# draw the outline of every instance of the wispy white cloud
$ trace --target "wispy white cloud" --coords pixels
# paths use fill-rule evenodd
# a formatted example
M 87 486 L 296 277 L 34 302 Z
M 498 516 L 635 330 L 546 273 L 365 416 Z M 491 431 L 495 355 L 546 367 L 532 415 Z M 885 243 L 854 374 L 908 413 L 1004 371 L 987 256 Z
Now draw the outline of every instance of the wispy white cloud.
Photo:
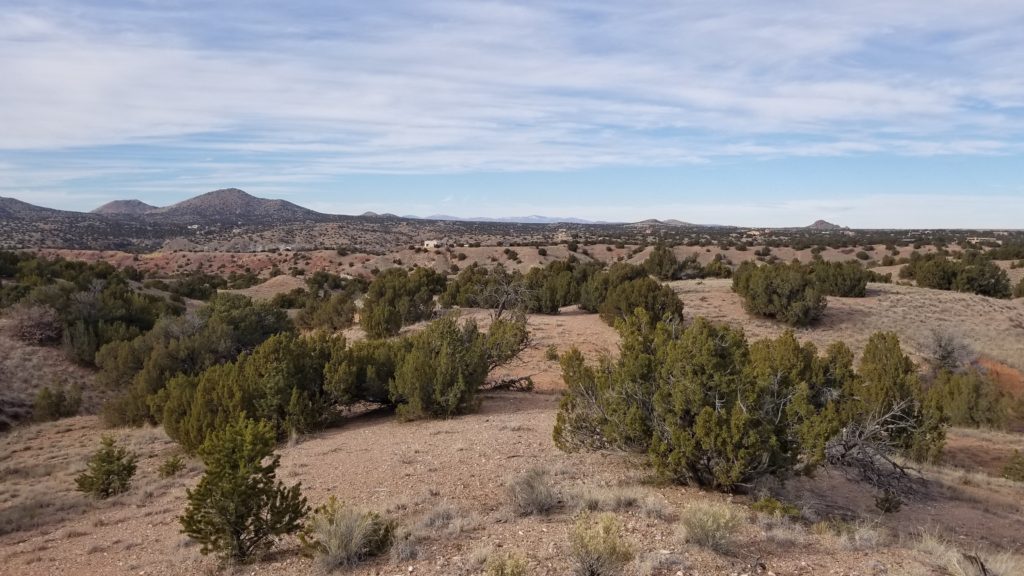
M 167 182 L 175 174 L 194 182 L 246 180 L 280 188 L 351 173 L 452 173 L 474 171 L 571 170 L 604 166 L 667 166 L 712 162 L 724 158 L 780 158 L 882 154 L 916 156 L 1020 154 L 1024 137 L 1024 2 L 1005 0 L 952 1 L 873 0 L 851 3 L 729 1 L 713 2 L 654 0 L 627 2 L 438 0 L 433 2 L 251 4 L 247 2 L 110 3 L 86 0 L 13 1 L 0 16 L 0 157 L 10 156 L 0 177 L 0 192 L 30 191 L 118 173 L 141 188 L 163 188 L 140 175 L 147 171 Z M 22 153 L 52 153 L 83 159 L 77 166 L 59 168 L 22 160 Z M 112 159 L 77 152 L 129 145 L 134 153 Z

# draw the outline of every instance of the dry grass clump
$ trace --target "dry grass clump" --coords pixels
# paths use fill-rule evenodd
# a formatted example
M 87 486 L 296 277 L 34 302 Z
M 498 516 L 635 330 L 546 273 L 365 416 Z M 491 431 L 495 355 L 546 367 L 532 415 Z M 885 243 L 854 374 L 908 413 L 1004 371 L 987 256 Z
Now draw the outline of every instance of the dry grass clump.
M 568 505 L 576 511 L 585 512 L 595 512 L 600 511 L 613 512 L 636 511 L 646 517 L 661 520 L 671 520 L 674 514 L 671 506 L 660 496 L 646 494 L 642 491 L 630 488 L 602 488 L 586 487 L 568 494 Z
M 511 508 L 517 516 L 542 515 L 552 512 L 559 504 L 558 494 L 551 482 L 547 471 L 540 468 L 533 468 L 510 482 L 507 491 Z
M 452 536 L 475 530 L 480 527 L 480 519 L 474 514 L 456 508 L 446 503 L 442 503 L 431 510 L 418 524 L 418 530 L 420 536 L 425 536 L 442 532 Z
M 770 514 L 760 513 L 755 516 L 754 522 L 766 541 L 780 546 L 787 547 L 806 542 L 808 534 L 805 526 L 794 521 L 793 517 L 782 514 Z
M 666 551 L 659 551 L 657 552 L 649 552 L 637 559 L 634 572 L 639 576 L 656 576 L 664 574 L 674 574 L 686 570 L 689 565 L 683 556 Z
M 724 503 L 709 501 L 694 504 L 683 510 L 680 518 L 682 531 L 681 535 L 685 542 L 692 543 L 719 552 L 725 552 L 730 549 L 744 521 L 744 514 L 735 506 Z
M 486 561 L 484 574 L 487 576 L 526 576 L 527 572 L 527 563 L 524 557 L 520 554 L 516 552 L 507 552 L 502 554 L 492 554 Z
M 419 555 L 419 545 L 422 539 L 422 535 L 407 529 L 403 529 L 396 532 L 392 544 L 390 552 L 390 556 L 393 563 L 405 562 L 417 559 Z
M 832 520 L 817 523 L 812 527 L 812 531 L 820 536 L 833 537 L 837 546 L 843 550 L 856 551 L 867 551 L 886 546 L 891 542 L 891 535 L 885 530 L 876 524 L 863 522 L 852 523 L 839 520 Z
M 396 521 L 387 519 L 374 512 L 364 512 L 339 502 L 332 496 L 328 503 L 317 509 L 309 519 L 306 528 L 300 537 L 307 549 L 315 555 L 321 567 L 328 571 L 344 566 L 350 566 L 366 558 L 378 556 L 388 552 L 394 540 Z
M 586 514 L 578 520 L 572 534 L 570 549 L 570 559 L 574 576 L 617 576 L 623 574 L 626 566 L 633 558 L 633 553 L 629 545 L 622 539 L 620 526 L 614 515 L 608 513 L 600 515 L 595 523 Z
M 10 319 L 7 328 L 11 336 L 27 344 L 38 345 L 60 341 L 63 327 L 58 311 L 49 306 L 39 305 L 22 302 L 10 308 L 5 315 Z
M 924 532 L 915 544 L 915 549 L 922 554 L 926 563 L 953 576 L 1012 576 L 1024 574 L 1024 556 L 1008 552 L 980 551 L 966 553 L 934 533 Z

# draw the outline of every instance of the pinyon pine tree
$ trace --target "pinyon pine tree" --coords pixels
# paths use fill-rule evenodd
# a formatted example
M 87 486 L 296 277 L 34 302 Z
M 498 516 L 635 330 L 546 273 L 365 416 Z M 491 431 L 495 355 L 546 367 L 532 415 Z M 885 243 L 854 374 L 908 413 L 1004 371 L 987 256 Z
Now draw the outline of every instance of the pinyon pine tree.
M 255 553 L 272 545 L 274 538 L 297 532 L 309 510 L 306 499 L 301 495 L 301 483 L 288 488 L 275 478 L 280 456 L 273 455 L 275 432 L 270 423 L 251 420 L 241 416 L 225 428 L 211 434 L 199 451 L 207 468 L 196 489 L 187 491 L 188 506 L 181 520 L 183 532 L 201 544 L 202 554 L 215 553 L 233 560 L 245 561 Z

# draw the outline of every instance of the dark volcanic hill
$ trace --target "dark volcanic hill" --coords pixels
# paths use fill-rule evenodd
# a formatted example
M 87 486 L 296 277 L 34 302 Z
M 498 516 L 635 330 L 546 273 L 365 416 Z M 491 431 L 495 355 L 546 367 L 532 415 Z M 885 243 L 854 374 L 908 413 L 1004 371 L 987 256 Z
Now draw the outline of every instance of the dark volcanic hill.
M 807 227 L 808 229 L 821 230 L 840 230 L 844 229 L 842 226 L 831 223 L 824 220 L 818 220 Z
M 7 219 L 21 219 L 44 218 L 66 214 L 73 214 L 58 210 L 38 206 L 31 204 L 12 198 L 0 197 L 0 218 Z
M 147 214 L 147 217 L 158 221 L 185 224 L 224 223 L 234 223 L 242 225 L 329 220 L 331 216 L 313 211 L 284 200 L 258 198 L 236 188 L 229 188 L 209 192 L 164 208 L 159 208 Z
M 99 207 L 90 212 L 94 214 L 115 215 L 143 215 L 158 210 L 158 208 L 135 199 L 130 200 L 119 200 L 110 202 Z
M 140 247 L 150 249 L 158 247 L 164 238 L 181 234 L 185 230 L 183 226 L 150 222 L 137 218 L 132 219 L 107 215 L 58 210 L 37 206 L 11 198 L 0 198 L 0 249 L 49 247 L 58 248 L 125 249 Z

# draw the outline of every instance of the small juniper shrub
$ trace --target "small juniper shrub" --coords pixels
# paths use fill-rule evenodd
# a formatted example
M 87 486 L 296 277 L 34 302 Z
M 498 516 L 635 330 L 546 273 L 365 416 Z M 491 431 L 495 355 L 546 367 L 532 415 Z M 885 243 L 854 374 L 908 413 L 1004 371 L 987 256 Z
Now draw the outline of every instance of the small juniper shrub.
M 207 468 L 196 488 L 187 491 L 187 508 L 180 518 L 184 533 L 201 544 L 201 554 L 215 553 L 229 560 L 246 561 L 259 552 L 268 548 L 280 537 L 298 532 L 309 510 L 306 500 L 302 495 L 300 483 L 288 488 L 275 478 L 280 458 L 273 454 L 276 438 L 272 425 L 265 421 L 256 421 L 240 416 L 225 428 L 211 433 L 199 451 Z
M 167 457 L 163 462 L 158 469 L 159 477 L 166 478 L 174 477 L 184 469 L 185 465 L 184 461 L 181 455 L 176 454 Z
M 82 400 L 81 387 L 73 386 L 66 390 L 62 385 L 58 385 L 53 388 L 47 386 L 42 388 L 37 394 L 33 404 L 33 418 L 38 422 L 50 421 L 73 416 L 79 412 Z
M 127 491 L 136 470 L 137 456 L 123 447 L 117 445 L 116 441 L 112 436 L 106 435 L 101 439 L 101 448 L 90 457 L 87 470 L 75 478 L 76 485 L 78 490 L 100 499 L 104 499 Z

